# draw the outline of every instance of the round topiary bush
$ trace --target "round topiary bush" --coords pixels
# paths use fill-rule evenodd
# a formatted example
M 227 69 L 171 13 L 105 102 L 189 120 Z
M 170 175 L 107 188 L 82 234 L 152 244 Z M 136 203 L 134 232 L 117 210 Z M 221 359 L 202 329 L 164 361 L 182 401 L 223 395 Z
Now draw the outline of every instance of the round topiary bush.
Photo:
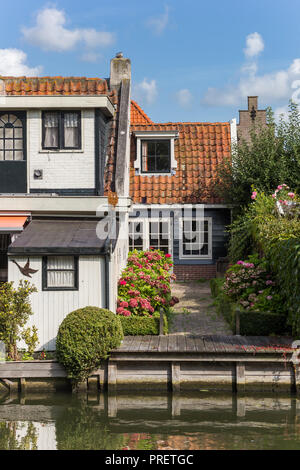
M 119 346 L 123 338 L 123 332 L 121 322 L 117 315 L 108 310 L 89 306 L 72 312 L 64 319 L 59 328 L 56 343 L 58 361 L 66 368 L 69 377 L 75 383 L 85 380 L 94 369 L 99 367 L 101 360 L 106 359 L 111 350 Z

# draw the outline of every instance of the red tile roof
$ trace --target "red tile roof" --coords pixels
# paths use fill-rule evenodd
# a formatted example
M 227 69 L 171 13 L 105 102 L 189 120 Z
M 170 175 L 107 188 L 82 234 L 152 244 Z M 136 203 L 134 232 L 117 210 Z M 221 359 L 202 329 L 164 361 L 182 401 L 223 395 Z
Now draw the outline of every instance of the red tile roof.
M 3 94 L 3 83 L 1 91 L 1 81 L 3 81 L 5 88 L 5 94 L 9 96 L 12 95 L 30 95 L 34 96 L 51 95 L 98 95 L 109 94 L 108 85 L 106 79 L 79 77 L 12 77 L 0 76 L 0 90 Z
M 231 146 L 230 123 L 204 123 L 186 122 L 153 124 L 155 123 L 142 123 L 135 121 L 136 113 L 134 112 L 131 117 L 131 157 L 130 180 L 130 193 L 135 203 L 160 204 L 203 203 L 217 203 L 221 201 L 213 195 L 212 183 L 216 175 L 216 167 L 226 158 L 230 158 Z M 135 174 L 134 163 L 136 156 L 136 139 L 134 135 L 134 131 L 169 131 L 179 131 L 179 137 L 175 142 L 175 158 L 177 162 L 177 168 L 174 175 L 162 175 L 148 176 Z
M 140 107 L 136 102 L 132 100 L 131 103 L 131 123 L 138 124 L 144 124 L 153 123 L 153 122 Z

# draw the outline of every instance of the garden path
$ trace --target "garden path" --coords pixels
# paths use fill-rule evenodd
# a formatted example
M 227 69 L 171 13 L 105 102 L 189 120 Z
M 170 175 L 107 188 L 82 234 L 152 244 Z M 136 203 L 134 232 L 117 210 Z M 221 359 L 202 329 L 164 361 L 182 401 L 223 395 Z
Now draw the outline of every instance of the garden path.
M 174 308 L 174 314 L 171 321 L 170 334 L 182 334 L 186 335 L 190 334 L 203 335 L 231 335 L 233 334 L 223 317 L 219 316 L 216 311 L 210 289 L 209 281 L 202 282 L 198 281 L 187 281 L 185 282 L 176 282 L 172 284 L 172 295 L 178 297 L 180 301 Z

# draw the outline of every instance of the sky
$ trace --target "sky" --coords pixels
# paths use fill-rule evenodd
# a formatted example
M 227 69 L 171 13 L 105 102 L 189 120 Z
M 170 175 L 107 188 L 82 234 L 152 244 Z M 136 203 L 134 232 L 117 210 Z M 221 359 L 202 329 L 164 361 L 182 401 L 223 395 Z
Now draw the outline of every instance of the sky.
M 165 1 L 125 0 L 58 0 L 54 2 L 30 0 L 15 0 L 11 2 L 0 0 L 0 75 L 109 77 L 110 58 L 121 52 L 132 61 L 132 96 L 155 122 L 197 121 L 206 122 L 228 121 L 238 115 L 238 109 L 247 109 L 247 95 L 258 95 L 260 109 L 271 106 L 276 114 L 285 113 L 289 100 L 300 102 L 300 36 L 299 32 L 300 0 L 169 0 Z

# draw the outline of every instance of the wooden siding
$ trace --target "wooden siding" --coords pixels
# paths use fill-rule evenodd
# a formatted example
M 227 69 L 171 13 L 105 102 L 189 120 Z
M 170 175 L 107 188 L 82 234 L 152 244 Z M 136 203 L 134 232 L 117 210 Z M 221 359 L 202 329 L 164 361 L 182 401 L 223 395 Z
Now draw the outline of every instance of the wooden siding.
M 228 238 L 226 231 L 225 233 L 226 226 L 230 224 L 230 209 L 206 209 L 204 212 L 204 217 L 212 217 L 212 259 L 191 259 L 193 258 L 181 259 L 179 257 L 179 240 L 174 239 L 173 246 L 173 254 L 174 264 L 190 265 L 209 264 L 214 264 L 219 257 L 226 256 L 227 252 L 226 246 Z
M 28 323 L 29 326 L 35 325 L 38 329 L 39 341 L 39 350 L 55 350 L 55 340 L 59 326 L 68 313 L 78 308 L 89 306 L 105 307 L 105 261 L 104 257 L 96 256 L 79 256 L 79 287 L 77 291 L 42 291 L 42 258 L 35 256 L 30 257 L 30 267 L 39 271 L 32 276 L 32 279 L 26 278 L 21 274 L 18 268 L 11 260 L 14 259 L 23 267 L 26 262 L 28 257 L 11 256 L 9 259 L 9 281 L 14 281 L 16 286 L 21 279 L 28 280 L 37 287 L 38 291 L 31 296 L 32 307 L 34 312 Z

